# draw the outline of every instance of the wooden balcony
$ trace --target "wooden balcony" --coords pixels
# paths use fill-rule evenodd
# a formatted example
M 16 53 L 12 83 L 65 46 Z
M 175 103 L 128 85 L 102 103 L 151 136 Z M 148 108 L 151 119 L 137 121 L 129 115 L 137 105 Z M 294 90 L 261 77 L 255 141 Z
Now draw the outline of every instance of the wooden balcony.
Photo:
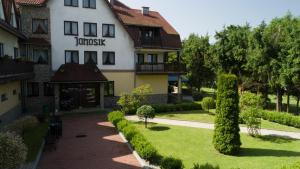
M 31 78 L 34 76 L 34 72 L 33 63 L 29 62 L 19 61 L 7 59 L 0 59 L 0 83 L 1 81 L 12 80 L 21 80 Z
M 145 63 L 143 64 L 136 64 L 136 73 L 139 74 L 184 74 L 185 72 L 185 66 L 182 64 L 173 64 L 163 63 L 151 64 Z
M 149 39 L 150 38 L 141 37 L 140 40 L 141 46 L 146 47 L 160 47 L 162 46 L 162 42 L 160 37 L 151 38 Z

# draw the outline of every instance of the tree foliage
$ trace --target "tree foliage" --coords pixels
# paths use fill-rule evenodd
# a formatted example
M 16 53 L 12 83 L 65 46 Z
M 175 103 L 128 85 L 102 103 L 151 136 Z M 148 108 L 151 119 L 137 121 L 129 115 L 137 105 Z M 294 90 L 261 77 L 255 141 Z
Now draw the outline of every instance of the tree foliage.
M 239 151 L 241 144 L 239 132 L 240 131 L 239 126 L 239 101 L 238 88 L 237 84 L 238 84 L 236 76 L 231 74 L 222 74 L 218 76 L 217 87 L 217 103 L 215 123 L 215 128 L 213 140 L 214 146 L 218 151 L 222 153 L 231 155 L 236 153 Z
M 137 109 L 137 115 L 140 119 L 144 120 L 145 124 L 145 128 L 147 128 L 147 120 L 149 119 L 153 119 L 155 116 L 155 109 L 148 105 L 145 105 L 141 106 L 141 107 Z

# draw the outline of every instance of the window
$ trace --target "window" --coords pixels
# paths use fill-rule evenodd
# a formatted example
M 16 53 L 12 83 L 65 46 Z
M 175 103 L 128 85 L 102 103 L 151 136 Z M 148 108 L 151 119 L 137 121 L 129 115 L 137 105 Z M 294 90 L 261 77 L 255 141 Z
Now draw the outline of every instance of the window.
M 96 0 L 83 0 L 83 8 L 89 8 L 96 9 Z
M 48 50 L 46 49 L 34 49 L 33 52 L 33 62 L 39 64 L 48 64 Z
M 5 20 L 3 7 L 2 2 L 2 0 L 0 0 L 0 19 Z
M 147 54 L 146 61 L 146 63 L 157 64 L 158 62 L 158 56 L 155 54 Z
M 50 83 L 46 82 L 44 84 L 44 96 L 54 96 L 54 85 Z
M 35 34 L 48 34 L 48 20 L 46 19 L 33 19 L 32 22 L 32 32 Z
M 17 26 L 16 18 L 14 5 L 12 5 L 11 13 L 11 17 L 10 24 L 14 27 L 16 28 Z
M 115 37 L 115 25 L 111 24 L 103 24 L 102 29 L 102 36 L 105 37 Z
M 115 65 L 115 52 L 103 52 L 103 65 Z
M 109 96 L 114 96 L 114 81 L 108 81 L 110 82 L 106 82 L 104 88 L 104 96 L 108 97 Z
M 19 52 L 18 48 L 14 48 L 14 59 L 18 58 L 19 56 Z
M 78 0 L 64 0 L 64 5 L 67 6 L 78 7 Z
M 74 63 L 78 64 L 79 62 L 79 52 L 77 51 L 65 51 L 65 63 Z
M 87 64 L 97 64 L 97 52 L 95 51 L 85 51 L 84 54 L 84 63 Z
M 138 64 L 144 64 L 144 54 L 138 54 Z
M 16 95 L 17 94 L 17 90 L 15 88 L 13 91 L 13 95 Z
M 64 24 L 64 34 L 67 35 L 76 35 L 77 37 L 78 33 L 78 22 L 69 21 L 65 21 Z
M 0 57 L 4 57 L 4 44 L 2 43 L 0 43 Z
M 8 100 L 7 94 L 5 93 L 3 94 L 1 94 L 1 102 L 3 102 L 7 100 Z
M 39 96 L 39 83 L 37 82 L 31 82 L 27 83 L 27 96 L 30 97 L 35 97 Z
M 97 36 L 97 24 L 95 23 L 84 23 L 84 36 Z

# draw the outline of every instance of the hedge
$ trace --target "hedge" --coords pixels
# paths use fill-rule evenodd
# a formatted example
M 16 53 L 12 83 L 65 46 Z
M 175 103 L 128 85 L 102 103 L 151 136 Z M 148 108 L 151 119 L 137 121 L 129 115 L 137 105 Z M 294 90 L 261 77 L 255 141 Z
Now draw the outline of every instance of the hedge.
M 160 165 L 163 158 L 162 157 L 157 151 L 155 147 L 142 135 L 138 129 L 127 120 L 124 118 L 124 114 L 120 112 L 116 111 L 108 114 L 108 120 L 113 123 L 117 123 L 115 125 L 119 131 L 121 131 L 137 153 L 144 159 L 150 162 L 151 164 Z
M 177 111 L 182 111 L 197 110 L 201 110 L 202 108 L 201 104 L 195 103 L 180 103 L 176 104 L 156 104 L 151 106 L 155 109 L 156 114 L 157 113 L 161 113 Z
M 261 111 L 260 115 L 262 119 L 277 123 L 284 125 L 291 126 L 296 128 L 300 128 L 300 116 L 296 116 L 291 114 L 282 112 L 266 111 Z

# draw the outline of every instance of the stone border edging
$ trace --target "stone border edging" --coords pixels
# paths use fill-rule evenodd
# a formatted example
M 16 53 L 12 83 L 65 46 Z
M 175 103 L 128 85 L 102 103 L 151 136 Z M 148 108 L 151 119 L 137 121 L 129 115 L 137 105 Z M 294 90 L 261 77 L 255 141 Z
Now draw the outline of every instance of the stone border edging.
M 119 135 L 126 144 L 130 150 L 131 152 L 132 150 L 133 154 L 136 158 L 142 167 L 142 168 L 147 169 L 160 169 L 160 167 L 152 165 L 151 165 L 139 156 L 139 154 L 133 149 L 131 145 L 125 137 L 122 132 L 119 132 Z

